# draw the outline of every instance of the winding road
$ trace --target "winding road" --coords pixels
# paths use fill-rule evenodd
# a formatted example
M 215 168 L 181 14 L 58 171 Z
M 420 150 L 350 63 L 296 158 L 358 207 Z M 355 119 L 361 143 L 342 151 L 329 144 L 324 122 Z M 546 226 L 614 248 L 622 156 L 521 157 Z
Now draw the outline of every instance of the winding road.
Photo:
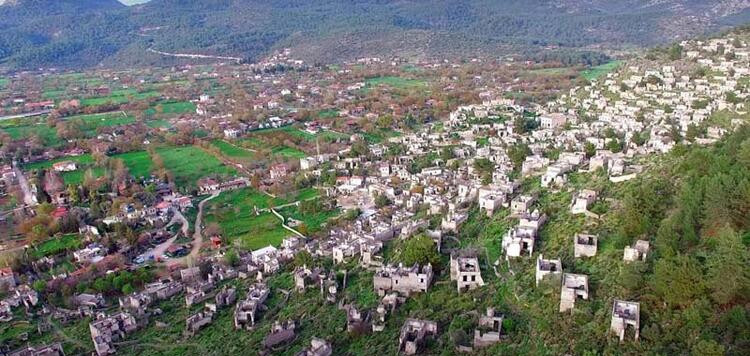
M 203 211 L 205 203 L 219 196 L 220 192 L 215 192 L 210 196 L 199 203 L 198 207 L 198 211 L 194 227 L 195 233 L 194 231 L 193 238 L 192 249 L 189 255 L 167 261 L 167 265 L 172 266 L 186 263 L 189 259 L 196 260 L 200 252 L 201 247 L 203 242 L 202 229 L 202 219 Z

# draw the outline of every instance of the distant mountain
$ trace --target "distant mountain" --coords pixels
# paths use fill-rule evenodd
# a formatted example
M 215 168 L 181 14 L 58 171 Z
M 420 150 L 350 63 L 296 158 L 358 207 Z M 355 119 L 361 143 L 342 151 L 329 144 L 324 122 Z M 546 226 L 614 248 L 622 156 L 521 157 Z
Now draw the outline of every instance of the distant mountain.
M 142 4 L 147 2 L 151 0 L 121 0 L 119 1 L 128 6 Z
M 146 51 L 150 48 L 168 52 L 215 54 L 255 59 L 276 48 L 291 47 L 297 55 L 311 61 L 334 61 L 364 56 L 463 56 L 504 54 L 510 51 L 532 53 L 544 48 L 558 48 L 565 51 L 612 49 L 659 44 L 687 36 L 701 34 L 750 21 L 750 0 L 468 0 L 462 1 L 418 0 L 153 0 L 142 5 L 127 7 L 115 0 L 11 0 L 12 4 L 0 5 L 0 63 L 12 68 L 47 66 L 132 65 L 161 64 L 171 60 Z

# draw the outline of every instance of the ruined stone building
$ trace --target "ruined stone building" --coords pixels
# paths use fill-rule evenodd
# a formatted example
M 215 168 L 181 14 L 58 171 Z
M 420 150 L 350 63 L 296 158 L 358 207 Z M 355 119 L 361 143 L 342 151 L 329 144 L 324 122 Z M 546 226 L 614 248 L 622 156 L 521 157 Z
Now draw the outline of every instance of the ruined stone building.
M 296 323 L 292 320 L 285 321 L 275 321 L 269 333 L 263 340 L 263 345 L 266 349 L 270 349 L 287 343 L 292 341 L 295 337 L 295 333 Z
M 434 276 L 431 264 L 428 264 L 423 267 L 415 264 L 413 267 L 404 267 L 400 264 L 398 267 L 390 266 L 385 266 L 377 270 L 373 278 L 374 288 L 379 295 L 383 296 L 389 291 L 395 291 L 407 296 L 415 293 L 426 292 L 429 287 Z
M 639 260 L 645 261 L 649 250 L 650 246 L 649 242 L 644 240 L 637 240 L 633 247 L 625 247 L 623 255 L 623 261 L 630 262 Z
M 624 340 L 629 327 L 632 327 L 633 336 L 636 341 L 639 337 L 640 321 L 640 304 L 636 302 L 623 301 L 619 300 L 615 300 L 613 304 L 611 324 L 610 330 L 618 336 L 621 342 Z
M 484 282 L 481 276 L 481 272 L 477 255 L 475 251 L 459 251 L 451 254 L 450 265 L 450 279 L 457 282 L 457 288 L 459 293 L 465 290 L 470 290 L 484 285 Z
M 269 293 L 269 289 L 264 283 L 256 283 L 250 287 L 245 299 L 237 303 L 234 314 L 235 329 L 249 329 L 253 328 L 258 317 L 260 309 L 268 297 Z
M 129 334 L 137 330 L 138 326 L 135 318 L 130 314 L 126 312 L 121 312 L 110 316 L 100 315 L 98 319 L 89 324 L 91 336 L 96 352 L 98 356 L 113 354 L 117 351 L 114 346 L 115 342 L 122 340 Z
M 385 327 L 386 322 L 386 318 L 389 313 L 393 313 L 398 306 L 399 305 L 404 302 L 405 298 L 399 297 L 398 293 L 393 292 L 386 295 L 382 298 L 379 304 L 374 313 L 372 321 L 372 330 L 375 332 L 383 331 Z
M 494 308 L 487 308 L 486 313 L 480 317 L 477 330 L 476 328 L 474 332 L 473 347 L 480 348 L 487 347 L 499 342 L 502 334 L 502 324 L 504 319 L 503 315 L 495 312 Z
M 587 300 L 589 296 L 588 281 L 588 275 L 565 273 L 563 275 L 562 282 L 560 306 L 560 312 L 564 312 L 573 309 L 577 298 L 581 298 Z
M 437 334 L 437 323 L 432 321 L 413 319 L 407 319 L 401 329 L 399 337 L 399 351 L 406 355 L 415 355 L 425 343 L 428 337 L 435 337 Z
M 294 356 L 330 356 L 332 353 L 332 349 L 331 344 L 326 341 L 322 339 L 313 337 L 311 341 L 310 347 L 304 349 L 296 354 Z
M 50 345 L 40 346 L 30 346 L 19 349 L 14 351 L 7 354 L 9 356 L 65 356 L 65 354 L 61 344 L 59 343 L 55 343 Z
M 538 286 L 541 281 L 548 275 L 560 275 L 562 272 L 562 265 L 561 260 L 557 259 L 544 259 L 542 255 L 540 254 L 537 260 L 535 278 L 536 276 L 536 285 Z
M 216 312 L 216 305 L 207 303 L 204 308 L 197 313 L 189 316 L 186 320 L 186 334 L 193 336 L 197 331 L 211 323 Z
M 588 212 L 588 208 L 596 201 L 597 195 L 596 191 L 590 190 L 582 190 L 575 197 L 571 206 L 571 214 L 584 214 Z
M 596 235 L 580 234 L 575 234 L 574 239 L 574 255 L 576 258 L 585 257 L 592 257 L 596 255 L 598 246 L 598 238 Z

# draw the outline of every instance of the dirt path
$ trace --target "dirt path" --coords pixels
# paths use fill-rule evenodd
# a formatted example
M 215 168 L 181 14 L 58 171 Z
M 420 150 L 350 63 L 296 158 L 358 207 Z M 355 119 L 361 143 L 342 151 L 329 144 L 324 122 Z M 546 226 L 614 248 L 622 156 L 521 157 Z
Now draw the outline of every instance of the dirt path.
M 202 219 L 203 211 L 205 203 L 219 196 L 220 193 L 217 192 L 212 194 L 211 196 L 201 201 L 198 206 L 198 211 L 195 223 L 194 225 L 193 244 L 190 254 L 186 256 L 180 258 L 169 260 L 167 264 L 171 266 L 179 264 L 184 264 L 190 259 L 195 260 L 198 256 L 203 243 L 202 228 Z
M 22 171 L 18 167 L 18 165 L 14 165 L 13 169 L 16 175 L 24 196 L 24 203 L 29 206 L 34 206 L 38 204 L 37 200 L 31 191 L 28 181 Z

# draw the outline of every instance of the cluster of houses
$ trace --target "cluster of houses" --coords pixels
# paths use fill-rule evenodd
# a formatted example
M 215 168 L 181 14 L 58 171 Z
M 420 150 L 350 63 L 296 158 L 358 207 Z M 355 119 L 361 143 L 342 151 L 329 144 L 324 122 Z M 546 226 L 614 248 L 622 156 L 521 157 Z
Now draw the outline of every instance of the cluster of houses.
M 406 266 L 389 264 L 380 255 L 385 244 L 394 239 L 410 239 L 421 234 L 432 240 L 439 253 L 445 240 L 457 240 L 473 205 L 489 216 L 505 208 L 518 223 L 498 237 L 502 256 L 509 260 L 535 256 L 535 285 L 560 284 L 560 313 L 574 311 L 577 302 L 590 299 L 589 275 L 565 272 L 562 259 L 543 257 L 535 248 L 548 217 L 538 207 L 538 195 L 524 193 L 518 176 L 537 177 L 543 189 L 566 189 L 573 173 L 601 171 L 614 183 L 634 178 L 641 171 L 639 160 L 646 155 L 667 152 L 675 145 L 674 128 L 684 136 L 695 127 L 703 128 L 694 140 L 699 143 L 712 143 L 738 123 L 712 121 L 712 115 L 720 111 L 743 112 L 747 91 L 739 82 L 750 75 L 750 50 L 743 41 L 726 38 L 682 43 L 688 60 L 682 65 L 643 70 L 635 65 L 623 69 L 585 87 L 575 88 L 532 115 L 512 100 L 487 98 L 480 104 L 458 107 L 443 124 L 427 124 L 423 130 L 386 139 L 388 145 L 402 148 L 397 155 L 387 155 L 385 143 L 369 144 L 368 155 L 354 156 L 349 149 L 299 159 L 301 174 L 316 178 L 332 172 L 338 177 L 326 191 L 343 209 L 358 209 L 360 213 L 349 223 L 330 230 L 321 238 L 308 241 L 302 236 L 287 237 L 278 248 L 271 246 L 242 255 L 236 268 L 214 263 L 206 275 L 197 266 L 180 270 L 179 277 L 146 285 L 144 289 L 119 298 L 120 311 L 109 315 L 100 312 L 104 299 L 95 295 L 77 295 L 80 314 L 97 315 L 90 325 L 91 336 L 98 356 L 116 353 L 115 344 L 148 323 L 155 302 L 183 295 L 186 306 L 205 305 L 185 320 L 185 332 L 189 337 L 209 325 L 220 308 L 232 308 L 235 329 L 252 330 L 263 316 L 271 288 L 263 281 L 302 251 L 340 264 L 353 260 L 373 272 L 373 288 L 380 299 L 377 307 L 366 312 L 349 303 L 339 306 L 346 312 L 348 332 L 383 331 L 389 315 L 414 294 L 427 293 L 436 277 L 432 264 Z M 191 206 L 190 198 L 165 190 L 153 206 L 123 205 L 118 213 L 103 220 L 106 225 L 122 222 L 166 223 L 179 211 Z M 301 265 L 292 272 L 296 291 L 317 290 L 326 302 L 336 304 L 345 286 L 335 272 Z M 459 293 L 483 287 L 482 259 L 476 250 L 450 250 L 449 274 Z M 10 321 L 15 307 L 34 308 L 39 296 L 27 285 L 17 285 L 13 270 L 1 269 L 0 288 L 9 294 L 0 304 L 0 321 Z M 427 341 L 438 334 L 437 322 L 407 318 L 398 336 L 399 352 L 409 355 L 418 354 Z M 640 304 L 632 301 L 613 300 L 610 330 L 623 341 L 630 330 L 637 340 L 640 328 Z M 504 316 L 490 308 L 479 317 L 471 348 L 486 347 L 501 341 Z M 276 320 L 262 345 L 269 350 L 293 341 L 299 326 L 294 320 Z M 592 209 L 600 198 L 597 190 L 583 189 L 574 193 L 569 213 L 599 219 Z M 575 259 L 597 258 L 599 236 L 582 231 L 572 236 L 572 248 Z M 198 194 L 211 194 L 250 186 L 246 177 L 223 181 L 207 178 L 198 182 Z M 278 110 L 280 98 L 291 96 L 301 100 L 312 88 L 300 84 L 295 92 L 289 89 L 259 95 L 265 110 Z M 650 242 L 641 239 L 623 250 L 624 263 L 646 261 Z M 105 256 L 102 245 L 91 243 L 73 254 L 78 263 L 94 263 Z M 331 343 L 315 337 L 299 356 L 326 356 L 332 353 Z M 255 128 L 228 123 L 222 128 L 225 137 L 233 139 Z M 270 168 L 271 179 L 286 179 L 294 170 L 287 164 L 278 164 Z M 252 281 L 243 299 L 238 296 L 238 290 L 222 282 L 237 278 Z M 209 115 L 215 102 L 207 96 L 198 99 L 198 115 Z M 508 117 L 535 120 L 540 126 L 529 132 Z M 77 170 L 75 162 L 65 161 L 53 165 L 54 172 Z M 512 159 L 512 147 L 524 146 L 529 152 L 521 161 Z M 266 126 L 277 127 L 286 124 L 285 119 L 270 117 Z M 48 355 L 62 354 L 60 346 L 50 345 Z M 355 108 L 339 115 L 358 116 L 361 112 Z M 341 88 L 341 95 L 362 88 Z M 392 209 L 381 209 L 384 198 Z M 318 130 L 318 125 L 308 125 L 307 130 Z M 259 73 L 256 80 L 269 80 Z M 649 137 L 638 143 L 641 134 Z

